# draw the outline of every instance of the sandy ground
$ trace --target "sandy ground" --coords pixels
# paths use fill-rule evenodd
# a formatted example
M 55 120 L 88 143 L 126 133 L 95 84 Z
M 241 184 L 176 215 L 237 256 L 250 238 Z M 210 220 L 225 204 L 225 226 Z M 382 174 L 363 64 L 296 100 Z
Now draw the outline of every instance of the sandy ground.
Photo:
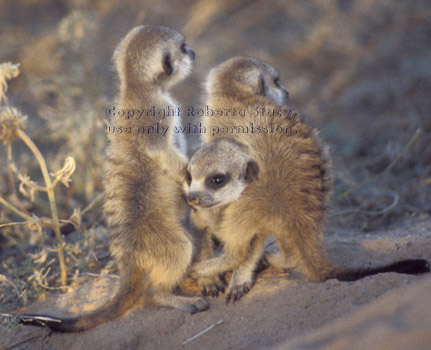
M 431 313 L 431 298 L 425 297 L 430 293 L 411 290 L 417 286 L 428 292 L 431 285 L 431 276 L 411 276 L 389 273 L 368 277 L 356 282 L 340 282 L 332 279 L 324 283 L 307 282 L 294 272 L 289 274 L 269 269 L 259 275 L 250 293 L 236 304 L 225 305 L 224 296 L 211 300 L 211 310 L 191 316 L 180 311 L 159 308 L 149 305 L 139 305 L 122 317 L 86 332 L 71 334 L 54 333 L 46 329 L 27 326 L 12 330 L 0 340 L 0 349 L 91 349 L 95 350 L 134 349 L 354 349 L 366 349 L 371 343 L 359 343 L 358 339 L 374 339 L 365 336 L 369 317 L 373 317 L 376 327 L 372 327 L 371 331 L 384 330 L 376 339 L 385 343 L 385 339 L 394 339 L 388 329 L 398 334 L 410 334 L 410 338 L 402 336 L 407 345 L 417 339 L 413 330 L 419 324 L 426 328 L 420 335 L 425 344 L 431 344 L 431 322 L 424 323 L 420 311 Z M 380 264 L 403 258 L 416 257 L 431 260 L 431 217 L 421 216 L 386 230 L 365 234 L 337 228 L 328 228 L 328 250 L 335 264 L 349 266 L 367 266 Z M 69 293 L 62 295 L 52 295 L 44 301 L 37 302 L 20 311 L 31 313 L 45 313 L 59 316 L 91 309 L 102 303 L 111 295 L 117 278 L 111 276 L 92 277 Z M 402 318 L 402 322 L 395 322 L 391 317 L 395 314 Z M 349 341 L 336 340 L 350 333 Z M 210 330 L 195 338 L 191 338 L 211 326 Z M 380 325 L 385 322 L 392 322 L 389 328 Z M 401 309 L 397 314 L 394 305 Z M 394 295 L 399 297 L 394 304 Z M 419 345 L 411 348 L 422 349 Z M 416 301 L 422 303 L 415 306 Z M 406 314 L 406 310 L 414 310 Z

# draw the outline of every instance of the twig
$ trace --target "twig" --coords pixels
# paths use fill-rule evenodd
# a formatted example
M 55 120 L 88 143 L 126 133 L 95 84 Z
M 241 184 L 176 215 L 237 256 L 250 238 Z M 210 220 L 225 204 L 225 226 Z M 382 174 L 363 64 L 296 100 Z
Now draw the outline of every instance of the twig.
M 0 275 L 0 282 L 3 282 L 12 286 L 19 298 L 20 294 L 18 287 L 11 281 L 5 276 L 1 274 Z
M 119 278 L 119 276 L 114 274 L 109 274 L 103 273 L 99 274 L 87 272 L 83 272 L 79 274 L 93 277 L 106 277 Z
M 60 290 L 64 292 L 65 291 L 69 289 L 69 287 L 65 286 L 56 287 L 52 287 L 46 284 L 42 281 L 44 279 L 45 281 L 47 276 L 51 270 L 51 269 L 49 266 L 44 273 L 43 269 L 40 271 L 36 271 L 35 275 L 35 279 L 38 284 L 43 288 L 54 291 L 55 290 Z
M 26 225 L 30 223 L 32 223 L 32 221 L 23 221 L 21 222 L 14 222 L 3 224 L 0 225 L 0 228 L 4 227 L 20 225 Z
M 394 192 L 393 191 L 394 198 L 393 202 L 387 207 L 381 210 L 377 211 L 368 211 L 362 210 L 355 208 L 348 209 L 343 211 L 333 213 L 328 216 L 332 217 L 354 213 L 361 213 L 367 215 L 373 216 L 377 216 L 385 214 L 391 211 L 398 205 L 399 201 L 399 197 L 398 193 Z
M 182 345 L 184 345 L 192 341 L 206 333 L 215 327 L 223 323 L 224 322 L 223 320 L 219 320 L 214 324 L 206 328 L 200 332 L 183 342 Z
M 404 195 L 413 190 L 429 185 L 431 185 L 431 177 L 428 178 L 422 181 L 417 184 L 410 186 L 402 192 L 402 195 Z
M 55 233 L 57 242 L 59 259 L 61 274 L 61 282 L 63 286 L 67 286 L 67 275 L 64 257 L 63 241 L 61 235 L 56 204 L 55 198 L 54 191 L 51 180 L 46 164 L 45 160 L 41 153 L 37 147 L 24 131 L 18 128 L 17 132 L 17 136 L 28 146 L 35 156 L 39 163 L 46 186 L 49 200 L 53 223 Z
M 367 180 L 361 184 L 346 191 L 340 194 L 339 195 L 339 196 L 344 197 L 351 193 L 352 192 L 360 189 L 371 183 L 381 176 L 386 174 L 394 167 L 404 154 L 406 154 L 411 147 L 417 140 L 420 136 L 421 132 L 421 128 L 418 128 L 413 135 L 409 141 L 406 145 L 394 159 L 384 170 L 377 174 L 371 177 Z
M 88 206 L 81 212 L 81 216 L 83 215 L 95 207 L 96 204 L 101 201 L 104 197 L 104 193 L 102 192 L 92 200 Z
M 15 198 L 15 200 L 22 212 L 28 215 L 30 214 L 22 203 L 18 195 L 15 185 L 15 181 L 13 176 L 12 175 L 14 163 L 13 164 L 12 153 L 12 146 L 9 142 L 6 146 L 7 151 L 8 165 L 8 175 L 10 188 L 12 193 Z
M 17 215 L 29 221 L 34 221 L 34 218 L 33 218 L 26 214 L 22 212 L 18 209 L 13 206 L 13 205 L 9 203 L 4 199 L 0 196 L 0 204 L 1 204 L 13 212 Z

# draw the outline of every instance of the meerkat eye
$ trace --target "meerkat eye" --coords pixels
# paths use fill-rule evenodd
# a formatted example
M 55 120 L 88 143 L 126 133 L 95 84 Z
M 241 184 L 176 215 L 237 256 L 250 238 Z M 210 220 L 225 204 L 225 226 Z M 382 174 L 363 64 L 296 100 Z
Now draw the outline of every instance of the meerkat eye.
M 207 187 L 214 189 L 218 189 L 224 186 L 227 182 L 230 176 L 222 174 L 217 174 L 208 178 L 206 183 Z
M 186 45 L 184 42 L 181 46 L 181 50 L 185 55 L 187 53 L 186 46 Z
M 280 87 L 280 84 L 279 77 L 278 77 L 274 79 L 274 84 L 279 87 Z
M 163 68 L 165 72 L 167 75 L 171 75 L 173 71 L 173 67 L 171 62 L 171 58 L 169 54 L 167 54 L 164 56 L 163 63 Z
M 189 186 L 190 186 L 190 185 L 192 181 L 192 177 L 189 171 L 186 171 L 186 181 Z

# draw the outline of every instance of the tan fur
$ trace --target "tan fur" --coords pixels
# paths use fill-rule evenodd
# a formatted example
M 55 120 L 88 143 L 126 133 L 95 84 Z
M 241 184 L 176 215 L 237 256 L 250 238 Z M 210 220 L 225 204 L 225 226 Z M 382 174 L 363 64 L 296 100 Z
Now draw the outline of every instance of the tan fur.
M 198 227 L 209 230 L 224 243 L 224 253 L 221 257 L 194 264 L 193 273 L 195 277 L 218 275 L 231 268 L 234 272 L 228 293 L 235 293 L 235 289 L 250 288 L 253 271 L 263 252 L 265 236 L 271 235 L 275 237 L 280 248 L 280 255 L 270 257 L 271 262 L 279 267 L 299 267 L 312 279 L 323 280 L 333 271 L 324 254 L 322 247 L 323 240 L 322 227 L 325 221 L 325 212 L 331 188 L 327 151 L 322 145 L 315 130 L 306 125 L 298 116 L 291 118 L 267 116 L 253 116 L 252 107 L 271 109 L 289 109 L 284 103 L 287 97 L 287 90 L 278 84 L 278 73 L 270 66 L 250 58 L 235 58 L 225 62 L 211 71 L 207 81 L 207 104 L 210 109 L 246 109 L 246 117 L 238 116 L 206 117 L 203 122 L 207 130 L 205 141 L 220 139 L 232 139 L 246 147 L 246 155 L 257 163 L 259 171 L 257 180 L 246 186 L 239 198 L 229 198 L 230 194 L 223 194 L 229 204 L 223 208 L 223 220 L 216 225 L 210 225 L 206 222 L 214 208 L 197 210 L 193 214 L 193 219 Z M 204 158 L 208 157 L 209 162 L 215 168 L 232 167 L 234 163 L 245 163 L 244 159 L 236 159 L 238 145 L 220 144 L 212 145 L 208 142 L 192 159 L 188 167 L 194 181 L 204 174 L 208 175 L 209 169 L 201 166 Z M 250 122 L 257 126 L 269 125 L 291 127 L 293 134 L 276 134 L 229 133 L 211 136 L 212 127 L 250 126 Z M 225 189 L 231 194 L 233 187 L 239 187 L 238 183 Z M 197 174 L 195 169 L 201 169 L 203 174 Z
M 199 261 L 193 265 L 191 276 L 200 280 L 203 292 L 223 290 L 219 287 L 218 276 L 229 270 L 233 271 L 226 298 L 240 299 L 252 286 L 254 270 L 263 255 L 265 238 L 273 235 L 281 252 L 267 257 L 270 264 L 281 269 L 299 268 L 311 279 L 320 281 L 335 277 L 341 280 L 354 280 L 373 274 L 390 271 L 415 274 L 430 271 L 426 260 L 406 260 L 380 268 L 352 270 L 332 267 L 325 254 L 323 230 L 332 184 L 328 152 L 318 136 L 318 132 L 307 125 L 298 115 L 290 114 L 278 116 L 254 116 L 253 107 L 275 110 L 290 110 L 286 104 L 287 90 L 278 83 L 278 74 L 273 67 L 250 58 L 237 57 L 229 60 L 214 68 L 209 74 L 206 85 L 208 97 L 207 104 L 211 110 L 245 110 L 245 115 L 206 117 L 203 122 L 207 132 L 204 137 L 205 145 L 189 160 L 186 191 L 189 204 L 194 207 L 193 222 L 205 235 L 214 236 L 221 240 L 224 252 L 221 256 Z M 290 133 L 239 133 L 237 126 L 250 128 L 251 122 L 256 126 L 269 126 L 285 128 Z M 212 135 L 212 127 L 227 127 L 230 132 Z
M 153 298 L 159 305 L 177 308 L 191 313 L 208 309 L 207 303 L 202 298 L 189 298 L 173 295 L 172 292 L 184 278 L 191 261 L 193 253 L 193 246 L 190 235 L 183 226 L 185 205 L 182 196 L 181 187 L 187 159 L 173 146 L 172 118 L 168 117 L 164 119 L 145 117 L 144 121 L 131 119 L 127 121 L 127 126 L 158 125 L 170 128 L 166 136 L 154 134 L 145 134 L 113 135 L 107 152 L 106 197 L 105 211 L 109 227 L 112 231 L 111 251 L 119 265 L 120 273 L 124 269 L 128 272 L 130 264 L 136 266 L 136 270 L 147 274 L 146 284 Z M 161 109 L 167 106 L 175 107 L 175 103 L 169 95 L 167 89 L 188 75 L 194 56 L 187 47 L 182 47 L 184 40 L 180 34 L 170 29 L 162 27 L 144 26 L 133 30 L 116 49 L 114 59 L 120 73 L 121 84 L 118 107 L 125 110 L 142 107 L 147 108 L 154 106 Z M 164 55 L 169 55 L 174 72 L 168 76 L 163 70 L 162 62 Z M 115 119 L 118 123 L 125 122 L 120 119 Z
M 112 134 L 106 154 L 105 181 L 105 214 L 111 235 L 110 250 L 118 265 L 120 273 L 120 290 L 110 303 L 101 309 L 79 318 L 66 320 L 56 329 L 62 331 L 76 331 L 88 329 L 122 314 L 134 304 L 143 288 L 158 305 L 176 308 L 192 313 L 208 309 L 207 301 L 199 297 L 185 297 L 171 294 L 184 278 L 192 261 L 193 247 L 190 235 L 183 226 L 185 205 L 181 189 L 186 164 L 186 160 L 172 144 L 172 132 L 164 136 L 158 134 L 139 134 L 134 131 L 136 127 L 160 124 L 165 127 L 171 126 L 172 118 L 161 119 L 149 117 L 125 119 L 115 116 L 111 121 L 112 126 L 132 127 L 132 133 Z M 174 108 L 174 102 L 168 92 L 168 88 L 188 75 L 195 53 L 185 46 L 182 35 L 168 28 L 152 26 L 140 26 L 131 30 L 118 46 L 113 57 L 120 79 L 120 90 L 116 108 L 126 110 L 156 107 L 164 109 L 168 105 Z M 168 74 L 163 63 L 168 54 L 172 71 Z
M 252 108 L 289 109 L 284 103 L 287 98 L 287 90 L 278 84 L 278 73 L 270 66 L 250 58 L 235 58 L 225 62 L 211 71 L 207 81 L 207 104 L 210 109 L 245 109 L 245 117 L 239 116 L 206 117 L 203 122 L 207 130 L 204 138 L 207 143 L 193 156 L 188 168 L 194 181 L 200 179 L 214 168 L 231 168 L 236 164 L 246 164 L 246 155 L 238 159 L 238 147 L 245 147 L 245 154 L 256 163 L 259 170 L 257 180 L 247 185 L 238 198 L 230 197 L 234 187 L 239 187 L 238 183 L 228 187 L 222 196 L 228 205 L 223 206 L 223 219 L 216 224 L 209 224 L 208 219 L 218 207 L 194 211 L 193 219 L 197 226 L 220 238 L 224 245 L 224 255 L 194 264 L 193 273 L 194 277 L 215 276 L 230 269 L 234 271 L 228 293 L 241 293 L 242 289 L 248 290 L 251 286 L 253 272 L 263 253 L 265 238 L 270 235 L 275 237 L 280 248 L 280 255 L 270 256 L 269 260 L 279 267 L 299 267 L 313 280 L 324 280 L 333 270 L 325 256 L 322 246 L 323 240 L 322 230 L 331 187 L 328 152 L 317 136 L 317 132 L 305 124 L 298 115 L 288 118 L 268 116 L 253 116 Z M 270 134 L 232 133 L 211 135 L 212 127 L 250 126 L 250 122 L 257 126 L 270 125 L 292 128 L 292 134 Z M 224 142 L 208 143 L 220 139 L 236 140 L 236 143 Z M 208 166 L 202 166 L 204 159 L 208 159 Z M 208 284 L 207 289 L 214 288 Z

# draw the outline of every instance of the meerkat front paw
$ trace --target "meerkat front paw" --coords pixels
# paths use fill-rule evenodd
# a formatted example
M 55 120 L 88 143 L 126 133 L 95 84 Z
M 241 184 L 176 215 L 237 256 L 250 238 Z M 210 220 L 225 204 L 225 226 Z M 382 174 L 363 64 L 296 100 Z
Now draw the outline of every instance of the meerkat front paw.
M 234 302 L 238 301 L 242 297 L 249 292 L 254 283 L 252 271 L 243 271 L 235 270 L 232 275 L 227 292 L 226 301 L 227 305 L 231 299 Z
M 226 298 L 226 303 L 227 305 L 231 299 L 234 302 L 238 301 L 241 298 L 249 292 L 253 284 L 253 282 L 247 282 L 240 285 L 230 286 L 229 287 Z
M 200 278 L 198 280 L 198 284 L 201 290 L 202 295 L 205 296 L 218 297 L 219 293 L 224 293 L 226 284 L 223 278 L 218 275 L 216 276 Z

